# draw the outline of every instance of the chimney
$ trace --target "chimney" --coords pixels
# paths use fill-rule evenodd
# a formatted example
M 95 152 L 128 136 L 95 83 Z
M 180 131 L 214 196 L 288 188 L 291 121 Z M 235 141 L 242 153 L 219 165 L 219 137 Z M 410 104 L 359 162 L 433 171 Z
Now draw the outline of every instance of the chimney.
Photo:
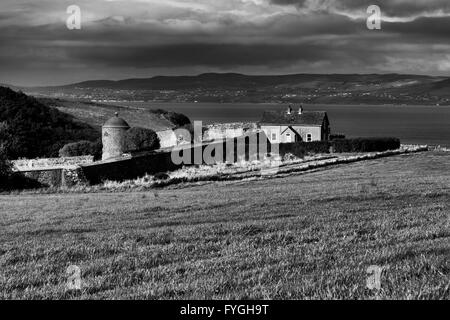
M 290 115 L 292 113 L 292 109 L 290 105 L 287 110 L 287 114 Z
M 299 115 L 303 114 L 303 107 L 304 106 L 300 105 L 298 112 Z

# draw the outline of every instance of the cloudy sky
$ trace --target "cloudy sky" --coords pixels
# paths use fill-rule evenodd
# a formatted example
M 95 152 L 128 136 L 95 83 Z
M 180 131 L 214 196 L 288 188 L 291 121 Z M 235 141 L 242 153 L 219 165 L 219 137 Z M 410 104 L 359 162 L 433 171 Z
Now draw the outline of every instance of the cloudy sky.
M 384 73 L 391 72 L 442 75 L 450 75 L 450 0 L 196 0 L 0 0 L 0 82 L 19 85 L 35 85 L 62 84 L 91 79 L 118 79 L 159 75 L 197 74 L 204 72 L 236 72 L 252 74 L 313 73 Z M 378 5 L 382 12 L 382 30 L 369 30 L 366 25 L 368 5 Z M 66 26 L 68 5 L 78 5 L 81 10 L 81 30 L 69 30 Z

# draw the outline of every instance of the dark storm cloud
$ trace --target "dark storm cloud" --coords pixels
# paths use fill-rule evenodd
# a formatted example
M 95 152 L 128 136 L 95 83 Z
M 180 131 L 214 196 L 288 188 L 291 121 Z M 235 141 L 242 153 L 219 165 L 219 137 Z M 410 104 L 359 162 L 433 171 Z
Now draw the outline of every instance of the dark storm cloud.
M 306 47 L 304 45 L 282 44 L 278 45 L 262 44 L 247 45 L 241 44 L 180 44 L 163 46 L 126 48 L 122 47 L 93 47 L 88 50 L 82 49 L 74 49 L 69 53 L 74 60 L 87 61 L 108 66 L 138 67 L 176 67 L 190 65 L 216 67 L 262 66 L 267 64 L 276 65 L 288 65 L 298 61 L 316 61 L 329 58 L 329 55 L 323 46 L 311 44 Z
M 320 61 L 343 60 L 350 55 L 344 51 L 355 47 L 351 40 L 360 32 L 364 33 L 368 31 L 359 23 L 344 17 L 323 16 L 307 17 L 301 20 L 294 16 L 287 16 L 277 21 L 271 21 L 270 28 L 258 28 L 252 25 L 239 26 L 239 30 L 223 30 L 218 42 L 218 33 L 199 34 L 195 32 L 186 32 L 181 35 L 177 32 L 134 25 L 114 25 L 104 26 L 104 21 L 99 22 L 89 30 L 82 32 L 70 32 L 59 25 L 48 25 L 36 27 L 23 27 L 5 28 L 0 37 L 5 48 L 14 47 L 24 48 L 10 63 L 24 66 L 37 64 L 33 57 L 39 57 L 40 63 L 64 64 L 67 60 L 71 63 L 110 68 L 117 67 L 143 68 L 164 67 L 201 66 L 238 69 L 242 66 L 270 66 L 274 68 L 300 62 L 314 63 Z
M 124 1 L 79 1 L 83 11 L 83 30 L 70 31 L 65 26 L 65 3 L 46 0 L 28 5 L 26 0 L 20 0 L 20 8 L 13 0 L 4 0 L 7 5 L 0 15 L 0 64 L 2 71 L 0 82 L 11 82 L 44 84 L 49 81 L 67 82 L 92 78 L 124 78 L 138 75 L 173 74 L 207 70 L 268 73 L 301 72 L 327 73 L 332 72 L 368 72 L 443 73 L 450 72 L 449 53 L 450 15 L 446 14 L 449 4 L 445 1 L 404 1 L 286 0 L 201 0 L 197 1 L 183 0 L 132 0 L 132 4 Z M 382 30 L 372 31 L 366 28 L 367 5 L 379 3 L 384 16 L 390 16 L 382 24 Z
M 414 41 L 426 43 L 436 43 L 445 42 L 449 43 L 450 37 L 450 17 L 437 17 L 433 18 L 418 18 L 413 21 L 406 23 L 384 22 L 384 31 L 391 33 L 396 33 L 402 36 L 403 40 L 409 39 L 409 41 Z

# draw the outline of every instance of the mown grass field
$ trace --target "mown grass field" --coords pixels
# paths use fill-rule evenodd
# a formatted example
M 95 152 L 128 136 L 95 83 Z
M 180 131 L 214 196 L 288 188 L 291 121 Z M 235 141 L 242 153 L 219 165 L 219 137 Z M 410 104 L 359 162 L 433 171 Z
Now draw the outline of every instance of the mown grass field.
M 450 154 L 429 152 L 343 165 L 311 173 L 256 181 L 220 182 L 184 185 L 144 192 L 34 195 L 0 195 L 0 298 L 94 298 L 195 299 L 319 299 L 450 299 Z M 366 288 L 367 268 L 372 265 L 383 267 L 380 291 Z M 66 268 L 76 264 L 81 270 L 82 290 L 68 290 Z

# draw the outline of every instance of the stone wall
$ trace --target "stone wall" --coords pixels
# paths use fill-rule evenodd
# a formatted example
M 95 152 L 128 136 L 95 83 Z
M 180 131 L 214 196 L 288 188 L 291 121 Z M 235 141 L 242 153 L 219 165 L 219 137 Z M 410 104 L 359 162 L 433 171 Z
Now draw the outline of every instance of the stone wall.
M 86 184 L 87 182 L 84 176 L 83 172 L 80 167 L 76 167 L 72 168 L 62 168 L 41 170 L 23 171 L 16 174 L 21 174 L 30 179 L 37 181 L 43 187 L 72 187 L 76 185 Z
M 48 170 L 42 170 L 24 171 L 20 173 L 27 177 L 40 183 L 43 187 L 61 187 L 62 185 L 63 169 L 50 169 Z
M 173 164 L 170 151 L 157 151 L 153 152 L 150 152 L 128 158 L 121 159 L 116 161 L 100 162 L 81 166 L 81 170 L 83 175 L 90 184 L 98 184 L 108 180 L 115 181 L 120 181 L 137 178 L 145 175 L 174 170 L 181 167 Z
M 64 159 L 37 159 L 41 162 L 32 162 L 35 166 L 29 169 L 22 166 L 28 162 L 19 163 L 19 167 L 26 170 L 19 170 L 22 174 L 40 183 L 45 187 L 70 187 L 82 184 L 98 184 L 108 180 L 113 181 L 120 181 L 138 178 L 148 174 L 173 171 L 185 166 L 211 163 L 205 162 L 204 156 L 214 150 L 224 150 L 220 156 L 214 151 L 213 162 L 238 162 L 244 160 L 257 160 L 261 152 L 270 152 L 270 146 L 264 133 L 252 134 L 231 139 L 224 139 L 212 142 L 207 142 L 191 145 L 179 145 L 175 151 L 171 148 L 149 152 L 136 153 L 131 156 L 107 161 L 93 162 L 92 158 L 86 157 L 85 161 L 79 165 L 72 165 L 76 163 L 80 163 L 81 157 L 72 161 L 64 161 Z M 175 163 L 172 158 L 172 152 L 178 152 L 179 158 L 183 158 L 183 162 Z M 260 142 L 267 143 L 267 150 L 258 148 Z M 47 166 L 47 168 L 39 169 L 38 165 Z M 48 168 L 51 163 L 54 168 Z
M 208 141 L 220 139 L 229 139 L 238 137 L 242 136 L 246 134 L 253 133 L 257 131 L 257 123 L 225 123 L 223 124 L 213 124 L 206 127 L 206 131 L 203 134 L 203 140 Z
M 107 181 L 120 181 L 134 179 L 149 174 L 172 171 L 182 168 L 184 166 L 204 164 L 212 164 L 205 162 L 204 154 L 215 147 L 222 148 L 223 154 L 219 157 L 214 157 L 217 162 L 238 162 L 244 160 L 249 160 L 258 159 L 261 152 L 264 153 L 270 152 L 270 144 L 263 133 L 251 137 L 249 135 L 232 139 L 226 139 L 209 143 L 201 143 L 193 145 L 182 145 L 173 150 L 161 150 L 150 152 L 144 152 L 140 154 L 135 154 L 131 157 L 113 161 L 99 162 L 81 166 L 82 174 L 88 183 L 93 184 L 97 184 Z M 172 159 L 172 153 L 178 153 L 178 158 L 183 158 L 183 162 L 175 163 Z M 260 144 L 265 143 L 268 149 L 259 148 Z M 243 146 L 242 150 L 237 149 Z
M 177 138 L 173 130 L 163 130 L 165 131 L 160 131 L 156 132 L 157 135 L 160 141 L 160 147 L 163 148 L 172 147 L 177 145 Z
M 57 169 L 72 168 L 84 164 L 94 163 L 94 156 L 81 156 L 79 157 L 71 157 L 51 158 L 31 159 L 13 160 L 12 163 L 15 171 L 25 171 Z

